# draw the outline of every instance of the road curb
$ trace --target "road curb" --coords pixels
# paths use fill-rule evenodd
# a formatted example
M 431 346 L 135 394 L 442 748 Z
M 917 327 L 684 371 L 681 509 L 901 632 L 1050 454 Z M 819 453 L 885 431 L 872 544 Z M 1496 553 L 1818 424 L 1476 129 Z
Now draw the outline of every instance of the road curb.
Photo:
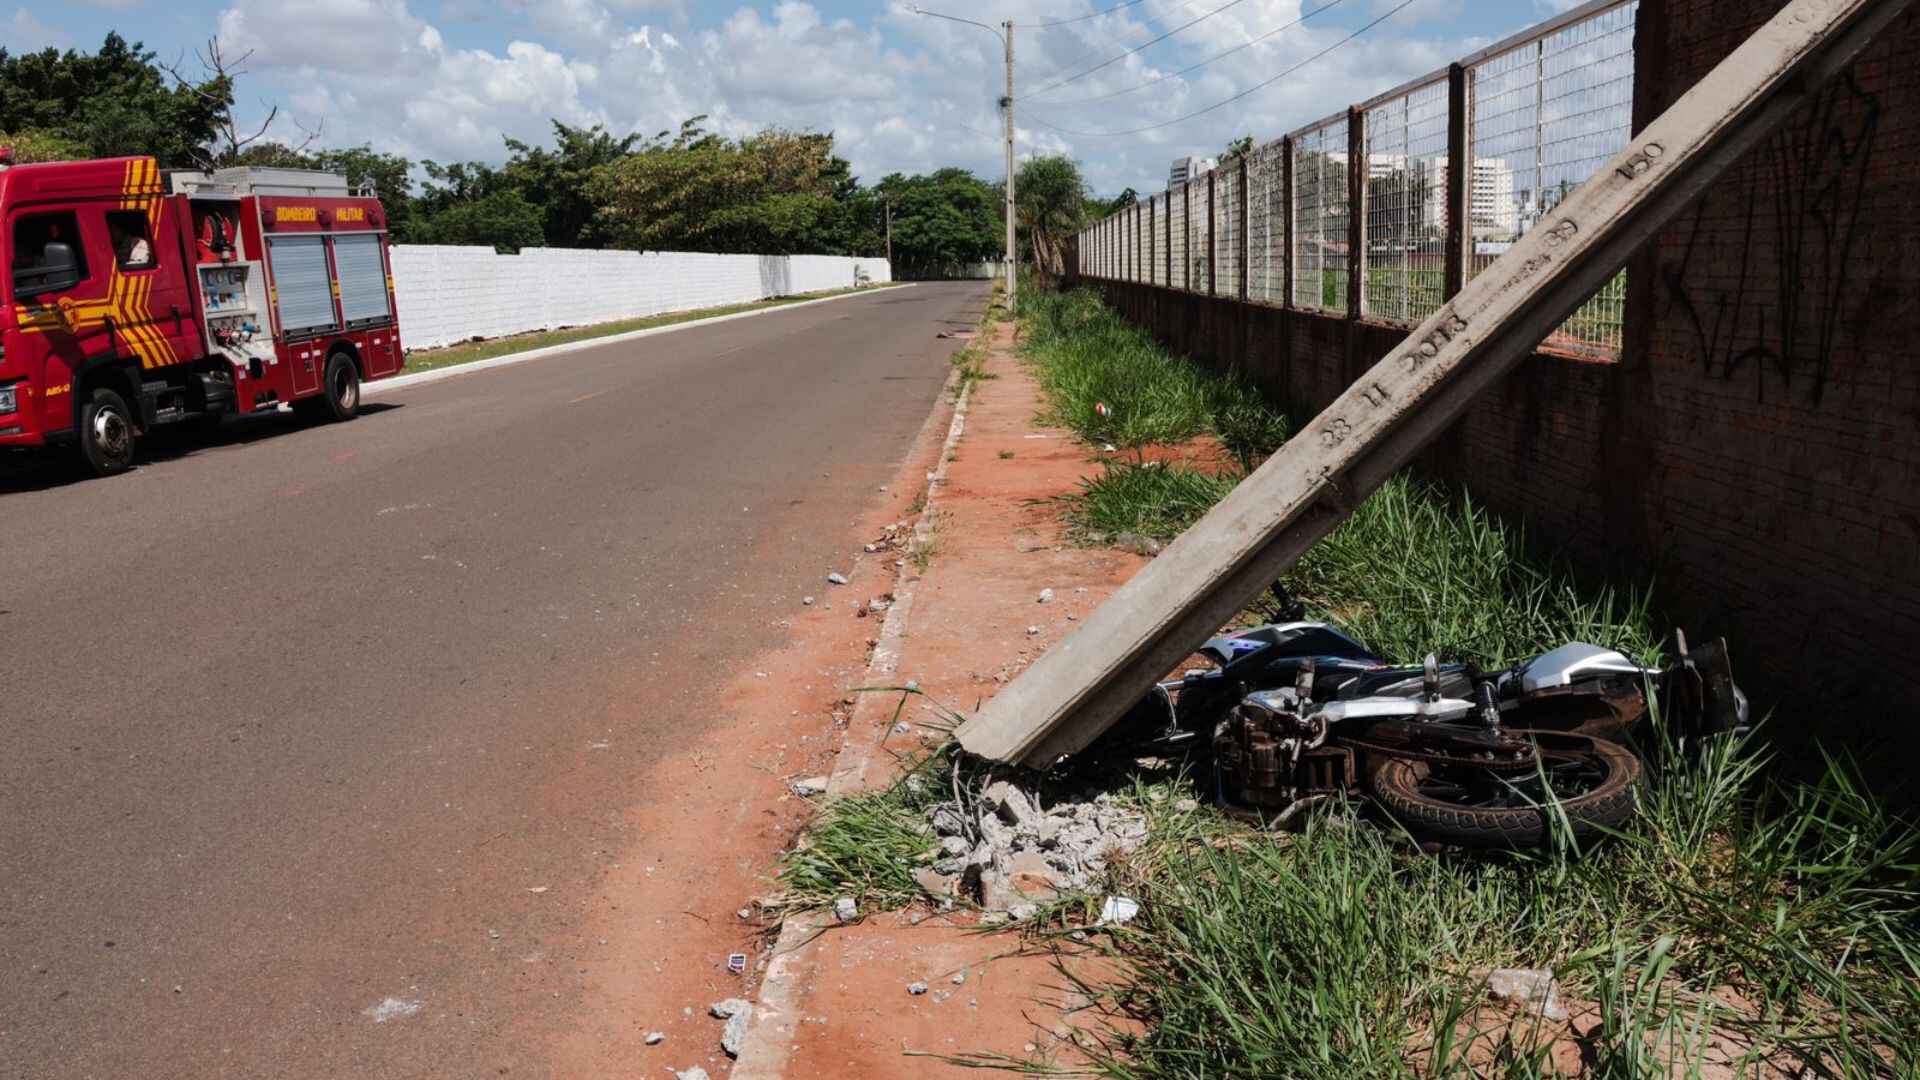
M 730 1076 L 734 1080 L 781 1080 L 794 1043 L 805 984 L 817 972 L 811 956 L 800 950 L 834 923 L 825 912 L 807 912 L 784 921 L 756 998 L 752 1024 Z M 846 728 L 837 764 L 828 781 L 827 797 L 839 797 L 865 789 L 868 770 L 880 740 L 856 737 L 891 725 L 896 702 L 892 694 L 863 693 Z M 900 649 L 921 577 L 901 570 L 864 676 L 863 686 L 883 686 L 897 671 Z M 926 499 L 912 532 L 915 549 L 929 541 L 941 489 L 946 481 L 949 457 L 964 431 L 973 382 L 963 382 L 960 387 L 949 428 L 933 470 L 929 472 Z M 957 368 L 949 378 L 949 387 L 961 378 Z
M 748 311 L 738 312 L 548 346 L 367 383 L 362 386 L 362 398 L 432 383 L 459 376 L 667 333 L 699 328 L 729 321 L 760 316 L 869 295 L 873 292 L 914 287 L 914 283 L 889 283 L 882 286 Z

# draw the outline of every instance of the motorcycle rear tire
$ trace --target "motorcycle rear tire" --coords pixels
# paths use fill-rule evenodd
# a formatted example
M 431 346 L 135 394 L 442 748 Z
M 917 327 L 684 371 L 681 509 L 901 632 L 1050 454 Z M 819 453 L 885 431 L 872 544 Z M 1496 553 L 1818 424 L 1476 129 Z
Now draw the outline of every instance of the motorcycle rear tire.
M 1367 774 L 1367 788 L 1380 806 L 1414 833 L 1465 846 L 1505 848 L 1536 848 L 1547 844 L 1556 805 L 1476 806 L 1436 797 L 1424 788 L 1436 777 L 1431 763 L 1377 756 Z M 1624 825 L 1635 812 L 1643 770 L 1640 760 L 1626 747 L 1606 740 L 1551 732 L 1535 732 L 1536 743 L 1549 768 L 1557 764 L 1580 764 L 1599 772 L 1601 778 L 1581 793 L 1554 799 L 1574 838 L 1584 843 Z

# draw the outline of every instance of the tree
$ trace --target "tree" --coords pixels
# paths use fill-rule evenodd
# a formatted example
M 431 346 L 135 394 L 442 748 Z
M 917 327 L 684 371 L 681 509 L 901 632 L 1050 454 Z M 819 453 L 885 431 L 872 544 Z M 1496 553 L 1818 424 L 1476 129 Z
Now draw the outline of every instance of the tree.
M 1250 153 L 1254 144 L 1253 136 L 1249 134 L 1231 140 L 1226 146 L 1221 155 L 1220 160 L 1222 164 L 1236 157 L 1243 156 Z
M 612 246 L 633 249 L 763 253 L 850 253 L 872 242 L 874 206 L 857 201 L 858 185 L 847 163 L 832 153 L 833 136 L 771 129 L 735 141 L 703 131 L 696 116 L 670 138 L 663 131 L 638 151 L 593 170 L 587 194 L 597 207 L 595 234 Z
M 579 129 L 554 120 L 555 146 L 551 150 L 530 145 L 509 137 L 504 141 L 512 155 L 502 170 L 503 180 L 518 190 L 526 200 L 542 209 L 545 246 L 556 247 L 590 247 L 596 208 L 587 193 L 588 182 L 595 169 L 615 163 L 629 154 L 641 137 L 636 133 L 617 138 L 598 125 Z
M 15 56 L 0 46 L 0 131 L 30 132 L 85 147 L 79 158 L 150 154 L 164 167 L 194 166 L 217 137 L 220 117 L 232 107 L 232 79 L 216 77 L 193 83 L 175 80 L 153 62 L 154 54 L 110 31 L 96 54 L 50 49 Z
M 89 156 L 88 146 L 78 141 L 44 131 L 26 130 L 11 135 L 0 130 L 0 148 L 9 148 L 13 151 L 15 164 L 25 164 L 83 159 Z
M 516 253 L 520 248 L 539 246 L 543 242 L 545 226 L 541 209 L 526 200 L 518 190 L 502 188 L 470 201 L 458 203 L 413 223 L 414 243 L 468 245 L 489 245 L 502 254 Z
M 212 138 L 189 151 L 195 165 L 207 170 L 242 163 L 247 148 L 263 139 L 280 114 L 279 106 L 273 104 L 257 128 L 242 128 L 233 111 L 233 88 L 252 52 L 233 57 L 227 56 L 217 37 L 210 37 L 202 50 L 194 53 L 206 76 L 198 82 L 181 73 L 181 62 L 160 66 L 175 82 L 177 91 L 195 98 L 211 118 Z M 320 127 L 309 130 L 301 127 L 305 139 L 291 148 L 295 153 L 303 150 L 319 138 Z
M 1003 224 L 998 189 L 961 168 L 947 168 L 925 176 L 888 175 L 873 190 L 892 204 L 893 212 L 893 246 L 895 274 L 902 277 L 939 277 L 953 274 L 964 266 L 994 259 L 1003 251 Z
M 1110 200 L 1093 200 L 1090 210 L 1090 217 L 1097 219 L 1131 208 L 1140 202 L 1140 198 L 1136 190 L 1130 186 Z
M 1087 216 L 1087 189 L 1076 162 L 1064 155 L 1046 155 L 1029 159 L 1021 165 L 1016 177 L 1016 213 L 1019 226 L 1025 230 L 1027 245 L 1036 275 L 1043 279 L 1060 276 L 1065 270 L 1065 238 L 1079 232 Z

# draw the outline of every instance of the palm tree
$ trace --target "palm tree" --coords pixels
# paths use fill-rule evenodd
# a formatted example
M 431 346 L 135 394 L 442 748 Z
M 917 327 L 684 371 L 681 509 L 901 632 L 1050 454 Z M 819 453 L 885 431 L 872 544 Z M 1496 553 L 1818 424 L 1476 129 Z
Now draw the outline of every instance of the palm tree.
M 1085 223 L 1088 192 L 1076 163 L 1065 155 L 1047 155 L 1028 159 L 1021 166 L 1016 179 L 1016 204 L 1017 224 L 1025 232 L 1036 279 L 1057 279 L 1065 270 L 1065 240 L 1079 231 Z

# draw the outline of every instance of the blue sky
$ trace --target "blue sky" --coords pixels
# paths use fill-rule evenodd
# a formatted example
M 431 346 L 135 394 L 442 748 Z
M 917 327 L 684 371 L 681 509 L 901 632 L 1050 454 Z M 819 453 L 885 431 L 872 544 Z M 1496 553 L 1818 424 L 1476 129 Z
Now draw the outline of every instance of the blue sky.
M 334 146 L 364 143 L 417 158 L 499 160 L 502 135 L 539 139 L 551 118 L 652 133 L 701 112 L 717 130 L 740 134 L 768 125 L 835 132 L 840 149 L 864 178 L 957 164 L 991 176 L 999 171 L 1000 44 L 984 31 L 915 15 L 904 0 L 836 0 L 704 3 L 687 0 L 105 0 L 8 7 L 0 0 L 0 42 L 13 51 L 49 46 L 92 48 L 113 28 L 171 58 L 216 35 L 233 51 L 253 50 L 241 100 L 259 115 L 268 101 Z M 1212 154 L 1236 135 L 1271 138 L 1546 17 L 1570 0 L 1416 0 L 1397 12 L 1403 0 L 1138 0 L 1090 19 L 1124 0 L 923 0 L 925 6 L 992 23 L 1015 19 L 1019 153 L 1070 152 L 1100 192 L 1163 187 L 1168 161 L 1188 153 Z M 1191 120 L 1178 119 L 1291 68 L 1331 45 L 1334 51 L 1233 105 Z M 1199 22 L 1150 47 L 1088 71 L 1200 16 Z M 1341 40 L 1384 14 L 1386 20 L 1349 43 Z M 1184 75 L 1180 70 L 1232 49 L 1238 50 Z M 284 119 L 275 133 L 297 139 L 300 130 Z M 1154 130 L 1124 137 L 1105 134 L 1140 127 Z

